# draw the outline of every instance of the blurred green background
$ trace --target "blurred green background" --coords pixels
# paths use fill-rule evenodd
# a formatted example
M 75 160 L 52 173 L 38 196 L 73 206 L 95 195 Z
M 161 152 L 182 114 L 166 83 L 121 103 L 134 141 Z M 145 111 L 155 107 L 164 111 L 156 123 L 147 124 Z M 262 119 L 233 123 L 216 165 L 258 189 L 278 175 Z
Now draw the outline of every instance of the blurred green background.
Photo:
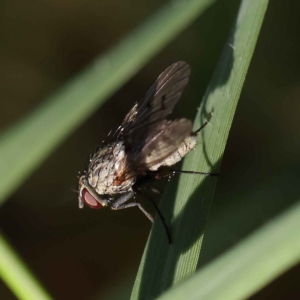
M 239 1 L 218 1 L 190 27 L 182 33 L 109 100 L 98 111 L 64 142 L 0 209 L 0 227 L 17 250 L 55 299 L 126 299 L 125 295 L 129 295 L 151 225 L 147 219 L 136 209 L 121 211 L 78 209 L 77 196 L 73 191 L 77 186 L 77 173 L 85 167 L 85 163 L 91 150 L 106 137 L 107 133 L 119 125 L 136 100 L 140 99 L 162 70 L 174 62 L 185 59 L 193 67 L 190 83 L 173 115 L 194 118 L 199 100 L 205 92 L 238 9 Z M 245 83 L 227 145 L 217 189 L 205 235 L 199 266 L 204 265 L 270 219 L 299 198 L 300 158 L 300 124 L 299 113 L 300 79 L 299 2 L 272 0 L 269 5 L 255 52 Z M 0 4 L 0 89 L 1 101 L 0 122 L 2 131 L 37 107 L 46 97 L 80 71 L 98 55 L 113 47 L 120 39 L 161 7 L 162 1 L 81 1 L 27 1 L 25 5 L 22 1 L 2 0 Z M 300 299 L 299 279 L 300 266 L 296 266 L 250 299 Z M 0 299 L 16 299 L 7 287 L 0 281 Z

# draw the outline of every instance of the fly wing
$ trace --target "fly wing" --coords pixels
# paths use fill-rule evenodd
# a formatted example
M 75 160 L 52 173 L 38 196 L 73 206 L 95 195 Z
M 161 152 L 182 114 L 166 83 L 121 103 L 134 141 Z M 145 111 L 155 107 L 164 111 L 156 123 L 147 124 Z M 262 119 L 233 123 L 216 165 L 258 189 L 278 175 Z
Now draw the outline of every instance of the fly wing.
M 180 61 L 171 65 L 163 72 L 159 76 L 155 82 L 146 93 L 145 97 L 135 104 L 135 105 L 126 116 L 122 124 L 116 134 L 121 134 L 127 147 L 128 148 L 133 149 L 137 147 L 140 148 L 141 141 L 145 141 L 153 131 L 158 129 L 157 124 L 166 118 L 172 111 L 175 105 L 179 99 L 184 89 L 188 82 L 190 73 L 190 67 L 186 62 Z
M 192 131 L 192 124 L 190 120 L 184 119 L 179 119 L 175 120 L 164 120 L 157 124 L 155 129 L 145 138 L 144 143 L 142 149 L 134 151 L 130 151 L 128 154 L 128 171 L 133 170 L 136 172 L 141 172 L 147 170 L 152 166 L 163 161 L 177 150 L 186 137 L 190 135 Z M 128 172 L 129 175 L 132 172 Z
M 186 137 L 190 135 L 192 131 L 192 121 L 185 119 L 179 119 L 177 120 L 168 121 L 166 120 L 162 122 L 161 130 L 157 130 L 156 134 L 154 134 L 148 137 L 144 146 L 141 152 L 139 159 L 144 162 L 145 166 L 147 169 L 156 164 L 164 160 L 177 150 Z

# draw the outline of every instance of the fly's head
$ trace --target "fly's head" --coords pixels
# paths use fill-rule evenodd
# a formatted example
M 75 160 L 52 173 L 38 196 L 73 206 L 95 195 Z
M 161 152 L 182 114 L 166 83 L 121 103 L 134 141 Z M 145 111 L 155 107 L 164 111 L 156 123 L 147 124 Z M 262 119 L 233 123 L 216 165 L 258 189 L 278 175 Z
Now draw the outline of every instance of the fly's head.
M 86 175 L 82 175 L 79 179 L 79 195 L 78 199 L 79 203 L 79 208 L 83 208 L 85 204 L 91 208 L 95 209 L 99 209 L 109 204 L 110 200 L 104 196 L 103 197 L 97 194 L 94 189 L 95 188 L 91 187 L 86 177 Z

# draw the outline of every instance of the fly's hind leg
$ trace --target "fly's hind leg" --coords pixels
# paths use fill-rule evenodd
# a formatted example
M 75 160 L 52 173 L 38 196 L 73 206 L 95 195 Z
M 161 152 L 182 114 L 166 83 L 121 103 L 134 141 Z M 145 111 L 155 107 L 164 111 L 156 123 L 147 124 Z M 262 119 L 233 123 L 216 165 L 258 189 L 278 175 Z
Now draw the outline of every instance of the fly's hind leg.
M 154 207 L 160 218 L 163 224 L 165 231 L 166 232 L 169 244 L 172 244 L 172 240 L 169 228 L 164 217 L 160 211 L 152 196 L 149 195 L 143 192 L 138 188 L 136 188 L 136 190 L 137 194 L 138 194 L 146 200 L 150 201 Z M 155 189 L 153 189 L 153 192 L 159 193 L 159 191 Z
M 145 215 L 153 224 L 153 220 L 154 222 L 152 215 L 146 211 L 144 207 L 138 202 L 132 202 L 126 203 L 134 194 L 134 192 L 130 192 L 122 196 L 116 200 L 111 204 L 111 209 L 115 210 L 119 210 L 123 209 L 137 206 Z
M 170 170 L 170 173 L 177 174 L 189 174 L 198 175 L 209 176 L 218 177 L 219 175 L 219 173 L 200 172 L 192 171 L 176 170 Z
M 210 112 L 207 118 L 207 119 L 200 128 L 193 132 L 194 135 L 196 135 L 203 129 L 204 129 L 209 122 L 213 114 L 213 110 L 212 112 Z
M 165 177 L 170 177 L 176 174 L 189 174 L 198 175 L 209 176 L 218 177 L 219 175 L 219 173 L 204 172 L 188 171 L 182 170 L 177 170 L 170 167 L 161 167 L 161 168 L 156 171 L 155 171 L 154 175 L 153 175 L 155 179 L 161 179 Z

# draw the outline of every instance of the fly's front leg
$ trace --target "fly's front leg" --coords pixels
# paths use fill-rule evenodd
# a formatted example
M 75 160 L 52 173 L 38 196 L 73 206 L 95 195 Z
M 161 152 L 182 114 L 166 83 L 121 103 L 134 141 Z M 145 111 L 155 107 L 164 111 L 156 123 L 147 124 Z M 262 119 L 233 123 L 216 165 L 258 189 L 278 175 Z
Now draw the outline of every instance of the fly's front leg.
M 153 224 L 153 220 L 154 222 L 152 215 L 147 212 L 139 202 L 135 202 L 125 203 L 134 195 L 134 191 L 129 193 L 122 196 L 116 200 L 111 204 L 111 209 L 115 210 L 119 210 L 131 207 L 133 207 L 137 206 L 145 215 Z

